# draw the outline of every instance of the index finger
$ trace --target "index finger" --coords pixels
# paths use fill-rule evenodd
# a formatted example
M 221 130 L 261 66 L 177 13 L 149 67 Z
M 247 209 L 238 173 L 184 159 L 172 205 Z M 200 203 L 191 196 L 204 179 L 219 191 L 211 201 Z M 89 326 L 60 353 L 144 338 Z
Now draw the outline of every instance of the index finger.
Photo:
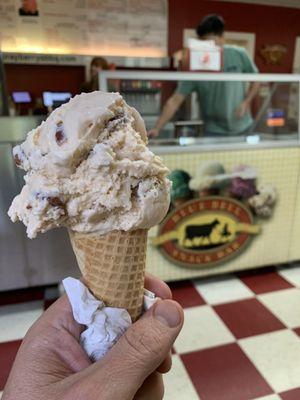
M 145 288 L 154 293 L 155 293 L 156 296 L 161 298 L 162 299 L 172 299 L 172 293 L 168 285 L 164 282 L 158 278 L 152 275 L 153 274 L 146 273 L 145 280 Z

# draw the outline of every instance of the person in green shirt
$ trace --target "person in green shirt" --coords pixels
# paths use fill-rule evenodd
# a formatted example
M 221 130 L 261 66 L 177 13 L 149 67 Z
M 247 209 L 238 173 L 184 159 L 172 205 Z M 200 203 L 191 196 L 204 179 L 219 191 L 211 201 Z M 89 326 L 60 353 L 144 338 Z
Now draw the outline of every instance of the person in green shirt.
M 177 88 L 173 95 L 168 99 L 163 109 L 162 113 L 155 126 L 155 128 L 149 131 L 149 136 L 158 136 L 160 131 L 167 122 L 172 118 L 183 102 L 186 97 L 193 92 L 197 93 L 201 109 L 202 117 L 206 136 L 220 136 L 224 135 L 229 136 L 242 134 L 250 128 L 253 122 L 250 109 L 251 102 L 258 91 L 259 83 L 251 83 L 247 92 L 245 82 L 187 81 L 183 81 L 179 83 Z M 243 48 L 236 46 L 225 44 L 224 36 L 225 24 L 223 18 L 218 15 L 208 15 L 202 21 L 196 30 L 198 37 L 202 40 L 214 40 L 217 45 L 222 46 L 223 50 L 223 67 L 222 72 L 235 73 L 257 73 L 258 69 Z

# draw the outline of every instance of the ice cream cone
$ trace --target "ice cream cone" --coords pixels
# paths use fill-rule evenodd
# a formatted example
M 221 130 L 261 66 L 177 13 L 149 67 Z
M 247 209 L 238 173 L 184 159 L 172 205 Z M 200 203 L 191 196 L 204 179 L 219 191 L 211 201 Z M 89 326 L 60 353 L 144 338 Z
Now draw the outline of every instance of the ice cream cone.
M 141 315 L 143 299 L 147 236 L 148 230 L 142 229 L 128 232 L 122 231 L 113 231 L 105 235 L 86 234 L 69 231 L 72 246 L 77 259 L 78 264 L 83 276 L 83 280 L 85 284 L 97 299 L 102 300 L 108 306 L 121 308 L 125 308 L 129 313 L 133 322 Z

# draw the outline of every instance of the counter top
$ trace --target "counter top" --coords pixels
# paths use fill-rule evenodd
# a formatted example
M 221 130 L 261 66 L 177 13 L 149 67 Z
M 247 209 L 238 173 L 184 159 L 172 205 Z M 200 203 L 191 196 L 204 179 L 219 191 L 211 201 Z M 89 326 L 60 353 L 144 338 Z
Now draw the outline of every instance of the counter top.
M 42 121 L 46 119 L 46 116 L 40 115 L 42 116 L 28 116 L 6 117 L 0 117 L 0 143 L 15 142 L 19 142 L 24 140 L 27 133 L 31 130 L 37 127 Z
M 299 147 L 300 145 L 298 134 L 275 135 L 263 134 L 255 134 L 247 136 L 215 137 L 198 138 L 184 137 L 176 139 L 149 139 L 149 146 L 152 151 L 157 154 L 178 153 L 212 151 L 212 150 L 225 151 L 250 150 L 264 148 L 276 148 Z
M 157 154 L 178 153 L 208 151 L 215 150 L 224 151 L 245 149 L 274 148 L 299 147 L 300 145 L 298 134 L 285 134 L 277 135 L 256 133 L 246 136 L 212 137 L 195 138 L 191 137 L 185 137 L 166 139 L 149 139 L 149 146 L 153 152 Z M 0 143 L 13 143 L 20 142 L 24 140 L 28 132 L 40 124 L 45 118 L 45 116 L 26 116 L 22 117 L 0 117 Z

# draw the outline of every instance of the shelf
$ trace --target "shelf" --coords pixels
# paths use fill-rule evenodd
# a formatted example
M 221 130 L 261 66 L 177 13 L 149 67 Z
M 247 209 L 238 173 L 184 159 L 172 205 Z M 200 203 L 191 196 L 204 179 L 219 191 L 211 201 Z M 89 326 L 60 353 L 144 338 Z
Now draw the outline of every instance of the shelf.
M 142 94 L 155 94 L 160 92 L 162 90 L 159 88 L 144 88 L 136 89 L 132 88 L 134 89 L 120 89 L 120 93 L 123 94 L 121 93 L 127 94 L 125 93 Z

